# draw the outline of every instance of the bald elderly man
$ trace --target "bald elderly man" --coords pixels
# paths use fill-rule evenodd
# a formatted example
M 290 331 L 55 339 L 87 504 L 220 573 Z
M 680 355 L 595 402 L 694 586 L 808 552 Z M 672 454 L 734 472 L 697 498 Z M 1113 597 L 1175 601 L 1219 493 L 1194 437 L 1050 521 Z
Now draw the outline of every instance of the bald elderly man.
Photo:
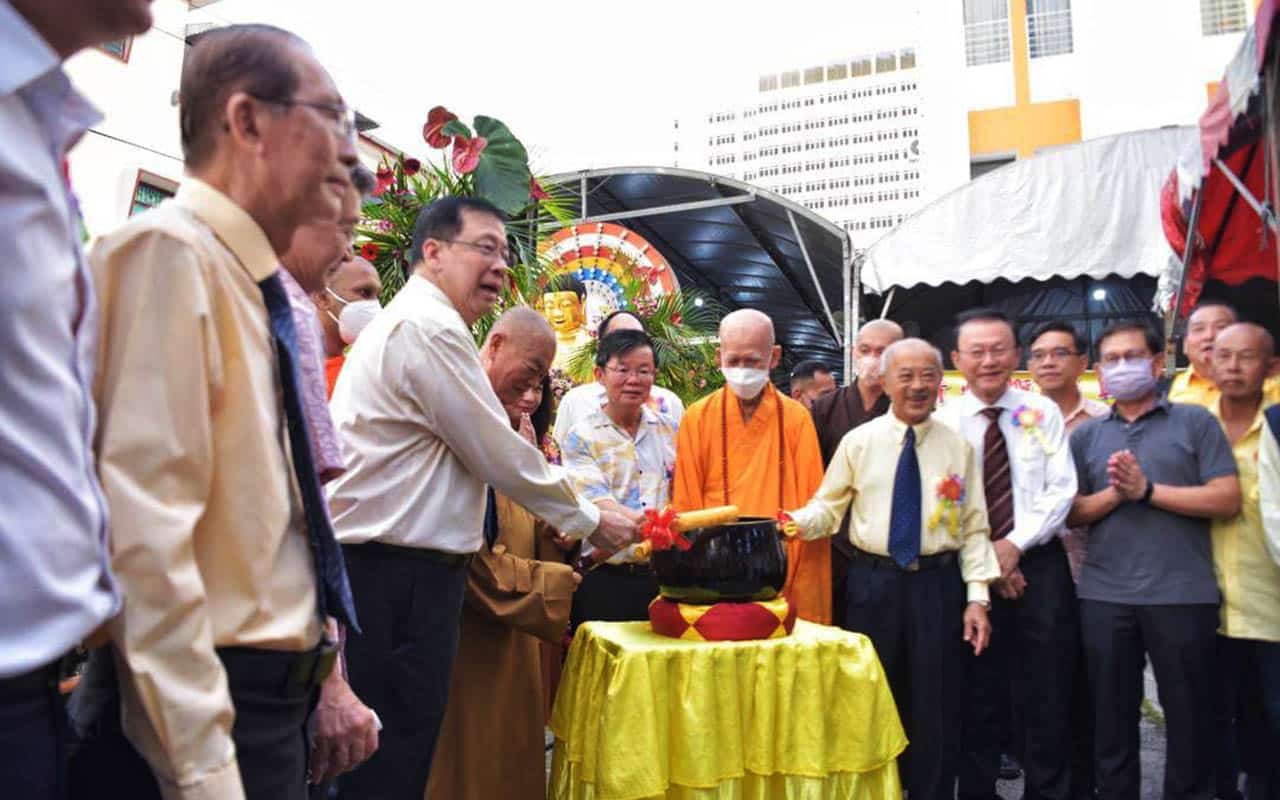
M 812 420 L 804 406 L 781 393 L 770 382 L 769 371 L 778 365 L 782 350 L 775 342 L 772 322 L 765 314 L 753 309 L 740 309 L 725 316 L 719 328 L 719 361 L 726 385 L 689 407 L 679 428 L 672 504 L 679 512 L 732 503 L 748 516 L 776 517 L 782 509 L 796 507 L 809 500 L 822 480 L 822 461 Z M 801 618 L 829 625 L 831 618 L 830 575 L 830 548 L 824 543 L 809 543 L 798 540 L 788 543 L 787 595 Z
M 1218 633 L 1219 670 L 1230 676 L 1235 690 L 1220 698 L 1220 702 L 1234 699 L 1233 713 L 1238 723 L 1240 763 L 1249 780 L 1248 797 L 1280 797 L 1280 771 L 1276 769 L 1275 754 L 1280 751 L 1280 566 L 1269 551 L 1259 496 L 1259 457 L 1262 437 L 1271 435 L 1265 428 L 1264 380 L 1280 371 L 1272 336 L 1259 325 L 1235 322 L 1218 333 L 1213 342 L 1212 377 L 1221 394 L 1209 409 L 1223 426 L 1236 461 L 1243 500 L 1241 511 L 1233 517 L 1213 520 L 1211 530 L 1215 573 L 1222 596 Z
M 853 548 L 844 628 L 869 636 L 884 667 L 910 743 L 900 758 L 903 786 L 913 800 L 954 800 L 962 701 L 965 694 L 965 641 L 976 655 L 983 651 L 990 637 L 988 584 L 1001 574 L 989 531 L 980 468 L 973 449 L 961 434 L 932 418 L 943 374 L 942 355 L 926 341 L 910 338 L 893 343 L 883 353 L 880 371 L 891 403 L 889 413 L 863 424 L 842 439 L 813 501 L 793 512 L 787 533 L 811 540 L 835 535 L 848 511 L 848 537 Z

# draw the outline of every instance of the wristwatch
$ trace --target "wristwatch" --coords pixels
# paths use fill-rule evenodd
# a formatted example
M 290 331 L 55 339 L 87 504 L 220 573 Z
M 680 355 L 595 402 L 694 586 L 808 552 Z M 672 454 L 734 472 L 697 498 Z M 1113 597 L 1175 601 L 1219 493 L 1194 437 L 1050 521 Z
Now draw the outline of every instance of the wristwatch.
M 1148 479 L 1146 488 L 1140 500 L 1142 504 L 1150 505 L 1154 489 L 1154 482 Z

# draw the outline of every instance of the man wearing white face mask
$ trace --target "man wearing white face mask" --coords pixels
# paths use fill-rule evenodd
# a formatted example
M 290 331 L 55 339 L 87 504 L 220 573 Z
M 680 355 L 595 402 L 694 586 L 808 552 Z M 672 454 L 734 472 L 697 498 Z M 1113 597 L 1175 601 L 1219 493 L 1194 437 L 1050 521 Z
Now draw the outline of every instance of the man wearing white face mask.
M 383 287 L 377 270 L 370 262 L 358 256 L 351 256 L 340 262 L 327 273 L 323 290 L 314 293 L 312 297 L 323 333 L 326 359 L 325 367 L 328 392 L 331 397 L 338 376 L 345 361 L 345 352 L 381 308 L 378 298 Z
M 804 406 L 777 391 L 770 383 L 769 370 L 777 366 L 781 356 L 770 319 L 758 310 L 742 309 L 728 314 L 721 322 L 719 360 L 727 385 L 687 408 L 679 429 L 671 503 L 678 512 L 728 504 L 737 505 L 744 516 L 776 517 L 783 509 L 801 507 L 810 499 L 823 479 L 822 462 L 813 422 Z M 788 542 L 788 572 L 785 592 L 801 618 L 825 624 L 831 623 L 830 568 L 830 545 L 821 541 L 808 542 L 797 539 Z
M 1219 598 L 1212 557 L 1209 519 L 1230 519 L 1242 506 L 1235 459 L 1221 427 L 1206 409 L 1157 397 L 1156 381 L 1164 348 L 1160 335 L 1147 325 L 1129 322 L 1112 325 L 1101 334 L 1096 345 L 1104 390 L 1116 400 L 1111 414 L 1087 421 L 1070 436 L 1079 489 L 1066 524 L 1090 525 L 1089 546 L 1077 586 L 1086 663 L 1095 714 L 1095 765 L 1097 792 L 1101 800 L 1137 797 L 1140 783 L 1137 729 L 1145 658 L 1151 660 L 1167 722 L 1168 754 L 1163 785 L 1165 798 L 1207 798 L 1213 795 L 1214 657 Z

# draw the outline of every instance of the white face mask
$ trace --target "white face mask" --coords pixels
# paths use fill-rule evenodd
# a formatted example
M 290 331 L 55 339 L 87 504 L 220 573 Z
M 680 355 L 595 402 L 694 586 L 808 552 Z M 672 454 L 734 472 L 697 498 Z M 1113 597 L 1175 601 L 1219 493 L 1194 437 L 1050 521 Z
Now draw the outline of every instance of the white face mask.
M 880 358 L 876 356 L 863 356 L 858 359 L 856 363 L 856 374 L 866 382 L 874 384 L 878 384 L 881 380 L 880 371 Z
M 720 369 L 731 391 L 742 400 L 752 400 L 763 390 L 769 379 L 769 374 L 767 370 L 741 367 L 728 367 Z
M 344 307 L 336 319 L 331 311 L 326 313 L 338 323 L 340 338 L 348 345 L 352 344 L 363 330 L 381 309 L 379 302 L 373 299 L 354 301 L 347 301 L 326 287 L 326 291 Z

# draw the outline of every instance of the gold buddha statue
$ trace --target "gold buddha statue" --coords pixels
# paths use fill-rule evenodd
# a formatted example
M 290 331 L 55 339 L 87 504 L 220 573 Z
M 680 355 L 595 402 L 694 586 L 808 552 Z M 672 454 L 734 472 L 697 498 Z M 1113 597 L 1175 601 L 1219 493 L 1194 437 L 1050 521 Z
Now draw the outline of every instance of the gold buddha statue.
M 562 280 L 542 295 L 542 313 L 554 331 L 557 343 L 556 355 L 553 361 L 553 368 L 565 369 L 579 347 L 590 342 L 591 338 L 585 327 L 586 316 L 584 307 L 585 289 L 578 280 Z

